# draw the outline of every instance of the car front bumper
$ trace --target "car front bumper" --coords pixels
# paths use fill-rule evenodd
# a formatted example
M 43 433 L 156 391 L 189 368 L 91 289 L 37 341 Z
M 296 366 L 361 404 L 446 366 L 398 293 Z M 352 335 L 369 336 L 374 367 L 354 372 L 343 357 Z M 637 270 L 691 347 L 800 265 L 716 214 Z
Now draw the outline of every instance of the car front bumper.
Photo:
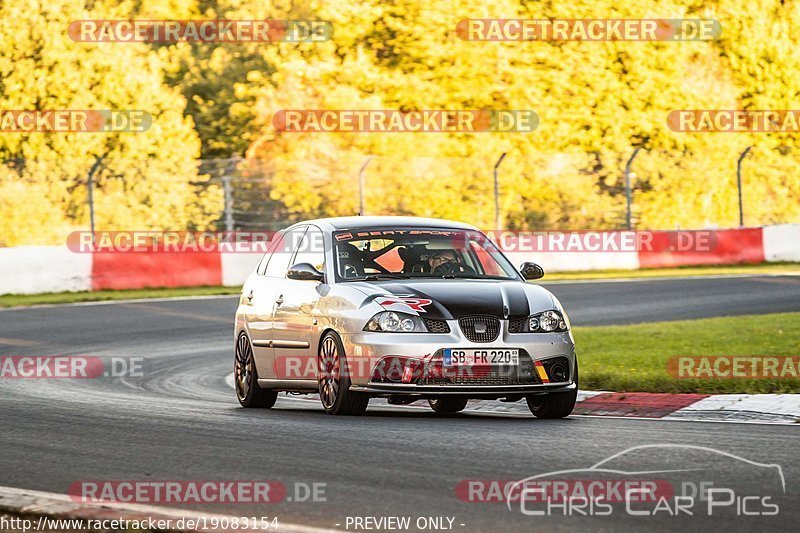
M 361 332 L 342 336 L 350 373 L 351 390 L 380 395 L 468 395 L 472 397 L 498 397 L 513 395 L 557 392 L 574 390 L 576 386 L 574 382 L 576 363 L 574 343 L 570 332 L 558 333 L 508 333 L 505 320 L 500 334 L 495 341 L 488 343 L 474 343 L 465 338 L 459 330 L 457 321 L 451 321 L 449 334 Z M 519 383 L 517 378 L 510 382 L 472 383 L 467 380 L 459 384 L 416 382 L 387 382 L 373 380 L 373 371 L 382 358 L 391 357 L 411 358 L 428 364 L 441 360 L 441 353 L 444 348 L 463 349 L 519 349 L 521 362 L 523 357 L 528 357 L 531 364 L 563 357 L 568 361 L 569 373 L 568 381 L 555 382 Z M 528 367 L 518 370 L 524 373 L 528 371 Z

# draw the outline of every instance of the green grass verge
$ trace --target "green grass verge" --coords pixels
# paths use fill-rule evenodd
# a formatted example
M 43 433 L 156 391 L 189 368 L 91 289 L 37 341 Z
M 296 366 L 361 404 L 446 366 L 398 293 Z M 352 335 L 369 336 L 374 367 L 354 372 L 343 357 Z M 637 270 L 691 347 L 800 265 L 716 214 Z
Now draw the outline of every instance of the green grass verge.
M 800 379 L 746 379 L 740 378 L 718 379 L 681 379 L 673 377 L 667 372 L 667 361 L 674 356 L 775 356 L 800 356 L 800 313 L 775 314 L 717 318 L 620 326 L 576 327 L 574 333 L 580 364 L 580 388 L 595 390 L 685 393 L 800 393 Z
M 232 295 L 240 293 L 241 287 L 203 286 L 201 287 L 173 288 L 162 288 L 127 290 L 111 290 L 53 293 L 26 295 L 15 294 L 7 295 L 0 295 L 0 307 L 25 306 L 47 304 L 58 304 L 82 302 L 115 300 L 194 296 L 215 295 Z
M 564 280 L 603 279 L 618 278 L 676 277 L 690 276 L 713 275 L 769 274 L 790 273 L 800 274 L 800 263 L 762 263 L 751 265 L 710 266 L 701 266 L 666 268 L 654 268 L 634 270 L 605 270 L 546 273 L 541 282 Z

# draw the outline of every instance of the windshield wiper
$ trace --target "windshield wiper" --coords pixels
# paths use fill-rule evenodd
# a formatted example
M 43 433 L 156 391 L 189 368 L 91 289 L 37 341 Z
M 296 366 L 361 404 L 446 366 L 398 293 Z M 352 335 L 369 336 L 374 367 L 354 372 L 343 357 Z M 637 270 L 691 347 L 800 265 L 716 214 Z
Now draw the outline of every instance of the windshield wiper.
M 475 273 L 460 272 L 458 273 L 448 273 L 441 276 L 444 279 L 453 279 L 457 278 L 466 279 L 505 279 L 498 276 L 491 276 L 483 275 Z
M 382 279 L 408 279 L 409 277 L 408 275 L 400 273 L 379 273 L 375 274 L 370 274 L 365 276 L 365 280 L 372 281 Z
M 383 279 L 410 279 L 410 276 L 405 274 L 395 273 L 379 273 L 375 274 L 369 274 L 361 277 L 351 278 L 347 278 L 346 281 L 377 281 Z

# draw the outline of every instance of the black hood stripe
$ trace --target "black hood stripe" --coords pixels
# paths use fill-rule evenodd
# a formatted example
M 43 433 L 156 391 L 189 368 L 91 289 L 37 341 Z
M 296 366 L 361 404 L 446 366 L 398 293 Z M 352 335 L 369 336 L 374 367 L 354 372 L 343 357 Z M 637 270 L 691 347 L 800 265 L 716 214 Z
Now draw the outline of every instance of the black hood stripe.
M 509 282 L 464 280 L 421 281 L 409 282 L 380 282 L 372 284 L 377 293 L 419 297 L 432 300 L 431 304 L 425 307 L 425 312 L 422 316 L 451 320 L 471 315 L 487 315 L 504 319 L 504 307 L 508 308 L 508 317 L 521 317 L 531 315 L 527 291 L 536 289 L 523 282 L 513 281 Z

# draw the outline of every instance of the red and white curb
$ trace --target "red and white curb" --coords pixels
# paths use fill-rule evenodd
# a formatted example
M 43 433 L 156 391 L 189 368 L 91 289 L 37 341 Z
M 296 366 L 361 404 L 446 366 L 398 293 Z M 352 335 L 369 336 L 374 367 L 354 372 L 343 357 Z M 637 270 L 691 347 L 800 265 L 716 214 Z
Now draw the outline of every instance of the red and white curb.
M 654 418 L 663 418 L 690 406 L 708 397 L 708 395 L 700 394 L 627 393 L 613 392 L 605 392 L 593 395 L 580 401 L 576 406 L 574 414 L 604 416 Z
M 709 396 L 688 406 L 670 414 L 665 418 L 674 419 L 714 420 L 733 421 L 751 421 L 781 423 L 800 423 L 800 394 L 728 394 Z
M 650 393 L 636 392 L 607 392 L 581 391 L 573 415 L 676 420 L 741 422 L 762 423 L 800 423 L 800 394 L 725 394 L 721 395 Z M 495 410 L 488 406 L 489 402 L 480 402 L 481 405 L 471 403 L 470 407 L 485 408 Z M 522 403 L 500 405 L 517 406 L 517 410 L 526 411 L 528 406 Z
M 161 531 L 202 531 L 206 533 L 229 531 L 233 529 L 195 528 L 178 527 L 178 524 L 191 522 L 204 524 L 231 524 L 234 516 L 201 512 L 158 506 L 124 503 L 77 503 L 69 495 L 0 486 L 0 516 L 5 515 L 32 519 L 32 531 L 52 531 L 66 529 L 80 529 L 73 526 L 54 528 L 53 523 L 57 520 L 68 521 L 72 520 L 91 521 L 126 521 L 130 523 L 143 523 L 148 520 L 172 524 L 170 528 L 162 528 Z M 276 527 L 269 527 L 269 531 L 292 533 L 330 533 L 338 530 L 284 523 L 279 520 Z M 263 533 L 265 529 L 235 529 L 240 532 L 250 531 Z

